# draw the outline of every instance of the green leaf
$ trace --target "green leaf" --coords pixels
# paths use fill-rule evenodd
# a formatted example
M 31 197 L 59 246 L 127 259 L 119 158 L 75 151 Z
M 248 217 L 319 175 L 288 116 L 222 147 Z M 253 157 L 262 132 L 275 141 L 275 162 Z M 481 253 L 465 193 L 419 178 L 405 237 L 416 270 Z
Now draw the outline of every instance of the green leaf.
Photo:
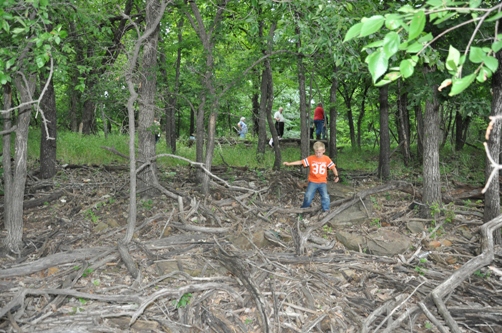
M 497 70 L 498 66 L 498 61 L 495 57 L 489 56 L 485 56 L 483 59 L 484 65 L 488 68 L 493 72 L 494 72 Z
M 399 27 L 403 25 L 403 23 L 400 15 L 398 14 L 388 14 L 386 15 L 385 16 L 385 25 L 387 29 L 392 30 L 398 29 Z
M 365 46 L 364 47 L 362 50 L 363 50 L 371 48 L 376 48 L 381 47 L 384 43 L 384 41 L 382 40 L 378 40 Z
M 405 5 L 401 7 L 397 10 L 400 12 L 406 13 L 410 13 L 414 11 L 414 8 L 409 5 Z
M 498 19 L 502 18 L 502 12 L 498 12 L 498 13 L 485 20 L 485 22 L 489 22 L 498 20 Z
M 430 33 L 427 34 L 418 39 L 417 42 L 422 43 L 422 44 L 430 41 L 433 39 L 433 35 Z
M 481 63 L 486 55 L 486 53 L 481 49 L 483 48 L 475 47 L 471 47 L 469 54 L 469 60 L 474 63 Z
M 458 67 L 460 59 L 460 53 L 457 49 L 450 45 L 449 52 L 446 62 L 446 66 L 447 70 L 456 71 Z
M 469 5 L 470 8 L 478 8 L 480 6 L 481 2 L 481 0 L 470 0 Z
M 36 57 L 35 60 L 38 67 L 38 68 L 42 68 L 45 64 L 45 60 L 43 56 L 41 55 L 40 55 Z
M 425 14 L 423 10 L 419 10 L 421 11 L 416 12 L 410 24 L 409 36 L 409 40 L 412 40 L 419 36 L 422 32 L 425 26 L 425 23 L 426 19 Z
M 2 20 L 2 28 L 5 32 L 9 33 L 10 29 L 10 26 L 7 20 Z
M 485 82 L 492 74 L 489 69 L 485 68 L 487 67 L 482 67 L 476 78 L 477 81 L 481 83 Z
M 389 32 L 389 34 L 388 32 L 384 38 L 383 45 L 383 50 L 388 59 L 390 58 L 398 51 L 400 43 L 400 39 L 399 34 L 393 31 Z
M 360 22 L 351 27 L 347 32 L 343 42 L 349 41 L 355 37 L 359 37 L 359 36 L 363 23 Z
M 362 37 L 370 35 L 380 30 L 380 29 L 383 25 L 385 20 L 383 16 L 381 15 L 376 15 L 369 18 L 363 18 L 362 21 L 363 24 L 361 28 L 360 37 Z
M 454 80 L 452 83 L 452 87 L 449 96 L 453 96 L 458 94 L 465 90 L 466 88 L 470 86 L 475 79 L 477 74 L 473 73 L 471 74 L 466 76 L 460 79 Z
M 14 28 L 12 31 L 12 32 L 14 35 L 24 33 L 25 29 L 26 28 L 21 28 L 17 27 L 19 28 Z
M 496 54 L 501 48 L 502 50 L 502 40 L 498 40 L 496 41 L 492 44 L 491 48 Z
M 420 43 L 416 42 L 406 48 L 406 53 L 418 53 L 421 49 L 422 51 L 423 45 Z
M 0 72 L 0 84 L 3 85 L 8 84 L 6 83 L 10 81 L 10 77 L 4 73 L 2 72 Z
M 12 58 L 8 60 L 5 64 L 5 69 L 8 69 L 14 65 L 16 61 L 16 58 Z
M 374 82 L 379 78 L 387 71 L 388 65 L 388 60 L 384 53 L 382 49 L 379 49 L 366 57 L 365 61 L 368 65 L 369 70 Z
M 429 0 L 428 2 L 427 0 L 427 5 L 431 6 L 432 7 L 439 7 L 443 5 L 443 1 L 441 0 Z
M 403 77 L 404 78 L 406 78 L 411 77 L 414 71 L 414 63 L 409 59 L 404 59 L 406 60 L 402 60 L 400 64 L 400 71 Z
M 376 87 L 380 87 L 388 84 L 392 82 L 391 80 L 385 80 L 383 79 L 378 82 L 376 83 L 375 84 Z

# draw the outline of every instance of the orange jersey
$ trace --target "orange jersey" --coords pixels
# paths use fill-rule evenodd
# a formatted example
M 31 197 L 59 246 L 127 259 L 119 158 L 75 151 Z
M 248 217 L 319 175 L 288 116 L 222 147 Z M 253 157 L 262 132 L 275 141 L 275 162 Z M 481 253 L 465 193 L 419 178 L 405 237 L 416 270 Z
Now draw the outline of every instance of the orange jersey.
M 334 169 L 336 165 L 332 161 L 328 156 L 324 155 L 320 158 L 317 158 L 314 154 L 302 160 L 302 162 L 304 167 L 310 167 L 310 170 L 308 178 L 308 182 L 319 183 L 327 183 L 328 169 Z

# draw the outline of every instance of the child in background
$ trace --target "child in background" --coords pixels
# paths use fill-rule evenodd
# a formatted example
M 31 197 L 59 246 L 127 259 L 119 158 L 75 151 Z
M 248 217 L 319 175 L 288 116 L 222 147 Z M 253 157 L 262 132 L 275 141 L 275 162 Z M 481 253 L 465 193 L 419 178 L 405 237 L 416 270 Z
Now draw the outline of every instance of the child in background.
M 318 141 L 314 143 L 313 148 L 315 152 L 315 155 L 311 155 L 302 160 L 282 163 L 286 166 L 302 165 L 305 167 L 310 167 L 307 189 L 304 196 L 304 200 L 301 208 L 308 208 L 311 204 L 316 192 L 319 192 L 321 199 L 321 203 L 323 212 L 329 211 L 330 205 L 330 198 L 327 191 L 327 183 L 328 169 L 332 170 L 335 176 L 334 182 L 339 182 L 339 175 L 335 165 L 329 157 L 324 155 L 325 149 L 324 143 Z

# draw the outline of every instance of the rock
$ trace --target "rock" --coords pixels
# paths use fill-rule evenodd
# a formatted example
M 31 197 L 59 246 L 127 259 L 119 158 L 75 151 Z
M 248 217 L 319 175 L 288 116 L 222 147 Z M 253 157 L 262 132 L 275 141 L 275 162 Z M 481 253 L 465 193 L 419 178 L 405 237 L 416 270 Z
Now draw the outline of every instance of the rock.
M 387 256 L 393 256 L 398 254 L 403 253 L 409 249 L 412 244 L 411 240 L 407 237 L 399 233 L 393 231 L 386 228 L 379 228 L 376 233 L 367 237 L 367 246 L 369 253 L 376 255 Z
M 344 231 L 340 231 L 335 234 L 335 238 L 347 248 L 347 249 L 355 251 L 359 251 L 359 247 L 360 245 L 362 249 L 366 248 L 366 241 L 364 237 L 360 235 L 355 234 Z
M 360 248 L 367 251 L 371 254 L 385 256 L 392 256 L 403 253 L 408 250 L 412 243 L 409 238 L 386 228 L 380 228 L 375 233 L 368 236 L 367 237 L 344 231 L 338 231 L 335 238 L 348 249 L 356 251 Z
M 244 250 L 248 250 L 254 248 L 254 245 L 259 247 L 259 248 L 263 248 L 269 246 L 270 242 L 265 238 L 263 230 L 256 231 L 258 232 L 253 233 L 251 241 L 255 244 L 251 244 L 249 240 L 245 235 L 241 235 L 237 237 L 233 238 L 233 236 L 230 240 L 235 246 L 239 248 Z
M 103 222 L 98 222 L 98 224 L 94 227 L 94 231 L 97 233 L 98 233 L 105 230 L 109 228 L 108 224 L 107 224 Z
M 406 225 L 409 230 L 413 233 L 419 234 L 426 230 L 425 226 L 422 222 L 414 221 L 408 221 Z

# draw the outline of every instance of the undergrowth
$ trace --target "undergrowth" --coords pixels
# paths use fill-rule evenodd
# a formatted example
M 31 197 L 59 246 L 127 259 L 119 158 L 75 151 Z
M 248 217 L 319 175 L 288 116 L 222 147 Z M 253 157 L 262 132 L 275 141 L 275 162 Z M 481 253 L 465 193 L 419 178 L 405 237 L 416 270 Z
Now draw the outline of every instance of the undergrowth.
M 59 164 L 128 164 L 125 159 L 102 148 L 104 146 L 111 147 L 125 155 L 129 155 L 128 146 L 128 135 L 110 134 L 106 139 L 103 134 L 86 136 L 67 131 L 59 131 L 57 139 L 57 158 Z M 457 152 L 447 146 L 440 151 L 440 169 L 442 181 L 455 181 L 477 186 L 484 184 L 484 166 L 485 160 L 484 151 L 467 146 L 462 151 Z M 213 165 L 228 165 L 238 167 L 247 167 L 251 169 L 269 169 L 273 167 L 275 157 L 273 149 L 267 145 L 262 162 L 258 162 L 256 156 L 257 139 L 251 137 L 248 143 L 240 142 L 236 145 L 222 144 L 216 144 L 213 159 Z M 378 167 L 379 153 L 378 147 L 374 148 L 351 149 L 351 147 L 344 147 L 337 155 L 335 162 L 340 170 L 343 180 L 348 180 L 347 175 L 352 171 L 376 173 Z M 420 162 L 414 159 L 411 166 L 405 166 L 398 150 L 391 155 L 391 179 L 404 179 L 418 184 L 422 183 L 422 166 Z M 40 147 L 40 131 L 31 129 L 29 134 L 28 157 L 30 164 L 38 164 Z M 188 138 L 179 138 L 176 155 L 195 161 L 195 144 L 189 146 Z M 281 147 L 282 161 L 295 161 L 301 158 L 299 145 Z M 164 157 L 157 160 L 158 167 L 167 169 L 173 167 L 187 165 L 187 162 L 171 157 Z M 158 154 L 171 154 L 167 146 L 162 136 L 156 148 Z M 415 157 L 416 148 L 412 147 L 412 151 Z

